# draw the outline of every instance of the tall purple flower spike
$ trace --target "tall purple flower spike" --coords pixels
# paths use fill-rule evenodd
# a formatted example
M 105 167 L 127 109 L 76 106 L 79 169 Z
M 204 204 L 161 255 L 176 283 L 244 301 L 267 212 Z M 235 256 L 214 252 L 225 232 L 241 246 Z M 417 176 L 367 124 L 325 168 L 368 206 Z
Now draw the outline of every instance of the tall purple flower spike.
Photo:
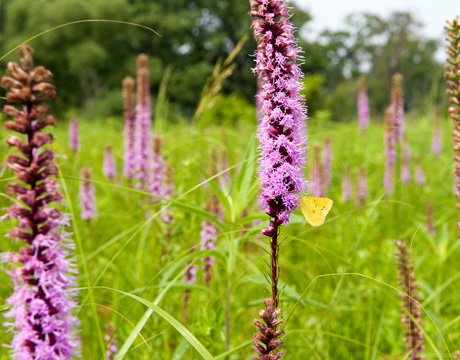
M 124 164 L 123 171 L 126 178 L 130 181 L 134 178 L 135 172 L 135 162 L 136 162 L 134 146 L 135 142 L 135 127 L 134 129 L 135 121 L 134 96 L 134 79 L 130 77 L 126 77 L 123 81 L 123 97 L 124 119 L 125 124 L 124 127 Z
M 392 79 L 391 100 L 391 104 L 392 120 L 391 122 L 394 133 L 394 140 L 395 144 L 402 141 L 405 132 L 404 117 L 404 103 L 403 80 L 403 76 L 398 73 L 394 74 Z
M 12 358 L 16 360 L 66 360 L 79 355 L 80 341 L 76 334 L 78 320 L 73 314 L 77 307 L 73 298 L 78 294 L 74 289 L 75 283 L 76 267 L 70 255 L 74 245 L 65 229 L 69 224 L 69 217 L 50 205 L 53 201 L 60 201 L 62 197 L 53 178 L 58 172 L 53 151 L 49 149 L 42 149 L 44 145 L 52 142 L 52 134 L 40 132 L 48 125 L 56 125 L 53 116 L 46 114 L 50 108 L 40 104 L 56 97 L 55 87 L 50 83 L 53 77 L 52 73 L 41 66 L 33 68 L 32 49 L 27 44 L 19 47 L 20 65 L 14 62 L 8 63 L 6 74 L 1 81 L 1 86 L 9 91 L 6 95 L 7 101 L 16 105 L 5 105 L 4 110 L 5 115 L 14 119 L 5 122 L 5 128 L 20 133 L 22 137 L 10 136 L 6 140 L 9 145 L 17 148 L 19 155 L 9 154 L 6 161 L 12 171 L 17 174 L 15 182 L 10 182 L 6 188 L 7 193 L 16 196 L 17 201 L 0 220 L 17 219 L 18 227 L 11 230 L 8 236 L 14 239 L 23 240 L 26 244 L 18 252 L 4 253 L 1 258 L 12 263 L 10 273 L 14 283 L 14 293 L 6 302 L 13 307 L 4 316 L 14 320 L 8 324 L 14 334 L 11 346 Z
M 326 137 L 324 146 L 323 155 L 323 174 L 324 188 L 329 187 L 332 183 L 332 149 L 331 142 L 329 137 Z
M 357 105 L 358 113 L 358 123 L 362 134 L 364 134 L 369 122 L 369 108 L 367 91 L 366 78 L 363 74 L 359 78 L 359 89 Z
M 342 185 L 342 198 L 344 202 L 346 202 L 350 200 L 351 196 L 351 181 L 348 167 L 345 167 L 343 172 Z
M 438 156 L 440 155 L 441 151 L 441 134 L 440 121 L 439 108 L 437 107 L 435 108 L 434 117 L 433 128 L 432 141 L 432 145 L 431 149 L 434 154 Z
M 367 184 L 365 168 L 361 165 L 357 182 L 356 195 L 356 203 L 357 207 L 360 207 L 367 196 Z
M 426 346 L 423 345 L 424 335 L 421 328 L 424 324 L 421 320 L 421 315 L 420 306 L 417 301 L 420 297 L 417 290 L 416 276 L 413 270 L 414 269 L 410 252 L 406 241 L 399 239 L 396 243 L 397 248 L 396 253 L 396 261 L 398 268 L 398 282 L 404 291 L 398 294 L 401 297 L 403 309 L 401 311 L 401 320 L 405 327 L 403 342 L 406 343 L 406 358 L 414 360 L 426 359 L 424 355 L 420 354 Z
M 411 156 L 410 151 L 410 146 L 406 135 L 403 136 L 402 151 L 402 156 L 401 175 L 402 181 L 407 185 L 410 181 L 411 177 L 410 170 L 410 160 Z
M 415 180 L 418 185 L 424 185 L 426 180 L 425 177 L 425 175 L 421 164 L 420 159 L 417 159 L 417 163 L 415 175 Z
M 113 181 L 116 175 L 116 167 L 114 155 L 113 153 L 111 144 L 106 144 L 105 150 L 104 152 L 103 171 L 104 173 L 110 181 Z
M 255 360 L 273 360 L 282 358 L 285 352 L 277 349 L 284 344 L 280 338 L 285 330 L 276 328 L 283 320 L 277 317 L 282 313 L 278 306 L 278 231 L 281 224 L 288 224 L 291 212 L 297 208 L 300 196 L 307 186 L 303 175 L 307 145 L 305 128 L 307 119 L 304 99 L 301 94 L 303 75 L 296 61 L 301 58 L 297 40 L 293 37 L 294 28 L 289 19 L 290 15 L 285 0 L 250 0 L 250 15 L 255 18 L 252 24 L 255 37 L 258 43 L 255 72 L 261 80 L 261 90 L 258 96 L 262 101 L 262 118 L 259 122 L 258 131 L 259 147 L 261 154 L 259 172 L 261 184 L 261 206 L 271 219 L 263 234 L 270 238 L 271 256 L 271 279 L 272 297 L 264 302 L 266 308 L 258 313 L 266 325 L 257 319 L 253 321 L 259 331 L 254 337 L 254 346 L 259 356 L 254 356 Z
M 79 135 L 78 122 L 76 118 L 72 118 L 70 119 L 69 128 L 69 145 L 72 151 L 75 153 L 78 151 L 80 145 L 79 140 Z
M 115 324 L 111 321 L 106 327 L 107 332 L 104 337 L 104 339 L 107 343 L 106 354 L 106 360 L 114 360 L 116 359 L 116 355 L 118 351 L 118 346 L 116 334 L 114 332 L 115 328 Z
M 148 189 L 151 194 L 159 196 L 164 197 L 165 193 L 164 184 L 164 171 L 165 165 L 163 155 L 162 157 L 163 140 L 161 136 L 155 133 L 152 138 L 153 147 L 150 159 L 148 181 Z M 157 198 L 152 198 L 154 202 L 158 202 L 161 200 Z
M 444 75 L 447 87 L 446 93 L 449 97 L 449 106 L 448 110 L 453 123 L 453 129 L 452 133 L 453 137 L 454 163 L 455 195 L 457 199 L 456 207 L 460 209 L 460 65 L 459 61 L 460 55 L 460 16 L 458 16 L 452 21 L 448 20 L 445 28 L 448 32 L 446 39 L 448 43 L 446 50 L 447 56 Z M 457 226 L 460 228 L 460 216 Z
M 395 158 L 396 158 L 394 130 L 392 124 L 393 118 L 391 108 L 388 108 L 385 113 L 385 117 L 384 124 L 385 127 L 384 132 L 385 156 L 384 188 L 388 196 L 392 194 L 394 190 L 393 180 L 394 176 Z
M 135 110 L 135 141 L 134 145 L 135 155 L 135 163 L 136 177 L 139 182 L 135 185 L 139 189 L 144 189 L 147 185 L 150 159 L 151 155 L 151 131 L 152 125 L 151 104 L 149 78 L 148 61 L 148 57 L 144 54 L 140 54 L 137 59 L 137 104 Z
M 80 182 L 79 194 L 80 196 L 81 216 L 82 220 L 86 220 L 94 218 L 96 214 L 95 209 L 95 192 L 94 183 L 85 180 L 92 180 L 92 171 L 90 167 L 86 166 L 82 170 L 80 175 L 81 179 L 85 179 Z

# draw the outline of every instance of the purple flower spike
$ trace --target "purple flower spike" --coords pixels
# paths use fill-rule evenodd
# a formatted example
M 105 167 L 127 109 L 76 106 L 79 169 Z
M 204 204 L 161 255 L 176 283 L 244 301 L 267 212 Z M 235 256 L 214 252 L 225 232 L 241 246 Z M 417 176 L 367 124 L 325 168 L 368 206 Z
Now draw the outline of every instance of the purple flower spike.
M 6 161 L 11 170 L 17 174 L 16 181 L 7 184 L 6 191 L 18 200 L 0 220 L 14 219 L 18 226 L 10 231 L 8 236 L 16 240 L 22 240 L 26 244 L 17 252 L 2 254 L 1 259 L 11 263 L 10 273 L 14 284 L 14 292 L 6 302 L 13 307 L 3 316 L 13 321 L 5 324 L 10 326 L 14 335 L 11 347 L 11 358 L 15 360 L 65 360 L 79 356 L 80 341 L 76 334 L 76 328 L 80 322 L 74 315 L 77 305 L 73 299 L 78 293 L 74 290 L 75 282 L 76 268 L 71 256 L 74 245 L 65 229 L 69 224 L 69 216 L 52 207 L 52 202 L 63 200 L 54 178 L 58 173 L 53 150 L 43 149 L 44 145 L 52 143 L 52 134 L 40 132 L 48 125 L 56 125 L 53 116 L 46 114 L 50 108 L 40 103 L 56 98 L 56 89 L 51 83 L 53 74 L 42 66 L 33 67 L 32 50 L 27 44 L 19 47 L 20 65 L 14 62 L 8 63 L 6 75 L 1 80 L 1 86 L 7 90 L 6 100 L 16 105 L 5 105 L 4 110 L 5 116 L 14 118 L 4 123 L 6 129 L 20 133 L 22 137 L 10 136 L 5 139 L 9 145 L 16 147 L 20 155 L 8 154 Z
M 403 309 L 401 311 L 401 320 L 405 327 L 403 342 L 405 342 L 407 352 L 405 357 L 409 359 L 416 360 L 425 359 L 425 356 L 420 354 L 426 346 L 423 345 L 424 335 L 421 328 L 424 324 L 421 320 L 421 316 L 420 305 L 417 301 L 420 297 L 417 290 L 416 276 L 413 270 L 414 269 L 410 252 L 407 243 L 400 238 L 396 243 L 397 248 L 396 253 L 396 261 L 398 268 L 398 282 L 404 291 L 398 294 L 402 300 Z
M 215 248 L 215 244 L 217 240 L 217 230 L 216 226 L 212 223 L 208 221 L 202 221 L 201 224 L 202 229 L 200 233 L 201 240 L 200 249 L 201 251 L 208 250 L 212 250 Z M 204 262 L 203 271 L 204 269 L 204 278 L 205 282 L 209 287 L 211 276 L 211 269 L 214 263 L 214 257 L 207 256 L 202 259 Z
M 415 180 L 418 185 L 424 185 L 425 183 L 425 175 L 419 159 L 417 161 L 416 173 L 415 176 Z
M 323 156 L 323 175 L 324 187 L 328 187 L 331 185 L 332 181 L 332 149 L 330 139 L 329 137 L 326 137 L 325 142 Z
M 107 332 L 104 337 L 104 339 L 107 343 L 106 356 L 106 360 L 115 360 L 118 349 L 116 334 L 114 332 L 115 326 L 111 321 L 106 327 Z
M 134 129 L 135 121 L 134 98 L 134 79 L 130 77 L 126 77 L 123 81 L 123 96 L 124 118 L 125 123 L 124 130 L 124 166 L 123 171 L 126 178 L 131 181 L 134 177 L 135 173 L 135 161 L 136 161 L 134 148 L 135 142 L 135 127 Z
M 90 167 L 86 166 L 82 170 L 80 175 L 81 179 L 83 179 L 80 183 L 79 196 L 80 194 L 81 218 L 85 220 L 91 219 L 95 217 L 95 192 L 94 183 L 87 181 L 83 180 L 92 180 L 92 171 Z
M 136 177 L 139 182 L 135 185 L 139 189 L 144 189 L 147 185 L 150 159 L 151 155 L 151 131 L 152 125 L 151 104 L 149 78 L 148 61 L 147 55 L 142 54 L 137 57 L 137 104 L 135 110 L 135 141 L 134 145 L 135 155 L 135 163 Z
M 436 107 L 434 115 L 433 131 L 432 138 L 432 148 L 431 146 L 432 151 L 435 155 L 439 156 L 441 152 L 441 137 L 440 120 L 439 109 L 440 108 Z
M 384 184 L 384 188 L 388 197 L 392 194 L 394 190 L 393 186 L 394 168 L 396 155 L 395 148 L 395 143 L 394 130 L 392 126 L 392 118 L 393 118 L 391 109 L 390 108 L 386 110 L 384 124 L 385 127 L 384 132 L 385 154 L 386 159 L 385 163 Z
M 405 132 L 404 121 L 404 102 L 403 81 L 403 77 L 400 73 L 395 73 L 392 79 L 391 100 L 391 105 L 392 119 L 391 123 L 393 128 L 394 134 L 394 140 L 395 144 L 402 140 Z
M 155 133 L 152 138 L 153 147 L 151 156 L 151 160 L 149 168 L 148 189 L 151 194 L 164 197 L 164 159 L 162 155 L 163 141 L 162 137 Z M 158 202 L 161 200 L 157 198 L 153 198 L 153 202 Z
M 401 175 L 402 181 L 407 185 L 410 181 L 411 176 L 410 171 L 410 156 L 411 158 L 410 150 L 410 146 L 406 135 L 403 136 L 402 153 L 402 160 Z
M 76 118 L 72 118 L 70 119 L 69 130 L 69 145 L 72 151 L 75 153 L 78 151 L 79 147 L 79 137 L 78 122 Z
M 254 335 L 254 346 L 259 356 L 255 356 L 253 360 L 275 360 L 283 357 L 285 352 L 277 350 L 284 344 L 280 338 L 284 333 L 284 329 L 276 329 L 284 320 L 277 318 L 281 311 L 278 307 L 278 278 L 279 274 L 278 261 L 278 235 L 280 225 L 289 223 L 290 214 L 298 207 L 299 198 L 306 188 L 307 182 L 303 175 L 307 147 L 306 130 L 306 107 L 301 92 L 304 75 L 296 61 L 301 58 L 297 40 L 293 37 L 294 28 L 289 20 L 290 16 L 285 0 L 250 0 L 250 15 L 255 18 L 252 24 L 254 36 L 258 43 L 256 55 L 256 66 L 253 70 L 261 81 L 261 90 L 258 96 L 262 102 L 262 118 L 259 122 L 257 135 L 260 145 L 259 173 L 261 185 L 261 205 L 271 220 L 262 233 L 270 238 L 271 258 L 271 299 L 265 300 L 265 309 L 259 312 L 266 325 L 258 320 L 253 320 L 259 332 Z
M 104 173 L 110 181 L 113 181 L 116 175 L 116 170 L 115 159 L 112 151 L 112 147 L 111 144 L 107 144 L 105 148 L 104 154 L 103 171 Z
M 351 183 L 349 171 L 348 167 L 345 167 L 343 172 L 342 185 L 342 198 L 344 202 L 346 202 L 350 200 L 351 196 Z
M 290 213 L 296 209 L 299 198 L 306 186 L 306 182 L 303 176 L 306 152 L 306 140 L 305 127 L 307 116 L 303 98 L 299 92 L 302 88 L 303 75 L 295 60 L 300 57 L 297 42 L 293 35 L 294 28 L 289 20 L 288 9 L 284 1 L 276 0 L 251 0 L 251 16 L 259 19 L 253 21 L 254 35 L 259 43 L 256 55 L 256 66 L 254 70 L 262 80 L 262 88 L 259 96 L 263 101 L 263 114 L 258 131 L 261 155 L 259 172 L 261 181 L 261 204 L 269 216 L 273 218 L 272 223 L 288 223 Z M 278 21 L 273 20 L 281 15 Z
M 460 16 L 458 16 L 452 21 L 447 21 L 445 28 L 448 32 L 446 39 L 448 43 L 446 51 L 448 55 L 446 62 L 444 76 L 447 80 L 446 82 L 447 88 L 446 93 L 449 97 L 449 106 L 448 110 L 454 126 L 452 134 L 453 134 L 454 165 L 455 193 L 457 200 L 456 208 L 460 208 L 460 67 L 459 63 L 460 53 Z M 460 227 L 460 217 L 457 225 Z
M 356 203 L 357 207 L 360 207 L 367 196 L 367 183 L 365 170 L 363 166 L 362 167 L 361 165 L 357 183 L 356 196 Z
M 364 134 L 369 122 L 369 108 L 367 91 L 366 78 L 363 74 L 359 78 L 359 91 L 357 105 L 358 111 L 358 115 L 359 127 L 362 134 Z

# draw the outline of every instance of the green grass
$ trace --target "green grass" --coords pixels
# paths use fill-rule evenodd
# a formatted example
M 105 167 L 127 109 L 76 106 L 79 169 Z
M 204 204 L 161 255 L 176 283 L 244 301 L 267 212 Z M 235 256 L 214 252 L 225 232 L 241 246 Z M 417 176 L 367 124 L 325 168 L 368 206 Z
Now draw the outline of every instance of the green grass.
M 160 207 L 141 200 L 142 194 L 130 189 L 122 175 L 111 185 L 102 175 L 102 156 L 105 142 L 112 142 L 120 174 L 123 154 L 122 120 L 91 121 L 82 119 L 80 123 L 81 150 L 74 157 L 68 146 L 67 127 L 61 121 L 55 132 L 55 152 L 66 156 L 58 160 L 67 195 L 63 209 L 74 214 L 73 230 L 79 269 L 81 334 L 83 341 L 83 360 L 105 359 L 104 326 L 111 321 L 115 322 L 117 340 L 120 347 L 131 337 L 133 342 L 123 359 L 251 359 L 254 353 L 250 345 L 255 328 L 252 323 L 270 290 L 264 277 L 267 241 L 260 233 L 268 217 L 259 210 L 256 195 L 254 126 L 214 127 L 203 129 L 182 124 L 166 126 L 164 130 L 164 157 L 173 165 L 176 189 L 170 207 L 175 214 L 170 238 L 164 235 L 165 225 L 159 217 Z M 291 224 L 282 228 L 280 256 L 282 290 L 280 306 L 284 310 L 286 359 L 403 359 L 404 350 L 394 255 L 396 238 L 402 237 L 410 241 L 422 299 L 427 359 L 450 359 L 449 353 L 460 347 L 460 308 L 457 291 L 459 285 L 457 223 L 458 211 L 453 193 L 452 156 L 449 122 L 443 122 L 443 151 L 439 159 L 431 153 L 431 120 L 426 117 L 407 122 L 407 131 L 413 159 L 420 156 L 427 180 L 424 186 L 400 182 L 398 166 L 394 196 L 386 197 L 383 190 L 383 134 L 381 125 L 372 125 L 364 138 L 359 133 L 356 125 L 309 121 L 310 146 L 330 136 L 333 150 L 333 183 L 326 195 L 334 200 L 334 205 L 324 225 L 314 229 L 306 223 L 299 210 L 293 214 Z M 226 153 L 229 159 L 231 185 L 219 196 L 222 203 L 224 221 L 219 225 L 217 249 L 211 253 L 216 257 L 211 287 L 206 288 L 200 271 L 198 284 L 192 286 L 187 324 L 182 324 L 183 293 L 186 286 L 182 281 L 185 264 L 190 260 L 199 265 L 203 253 L 199 251 L 200 221 L 215 218 L 204 209 L 212 191 L 219 192 L 214 179 L 209 179 L 211 148 Z M 97 199 L 97 219 L 84 221 L 79 218 L 78 182 L 79 170 L 86 164 L 93 168 Z M 343 202 L 340 194 L 343 164 L 349 165 L 354 184 L 361 164 L 366 167 L 369 196 L 359 210 L 352 202 Z M 437 236 L 430 235 L 424 226 L 427 200 L 433 200 Z M 11 292 L 9 276 L 0 272 L 0 312 L 4 311 L 4 302 Z M 17 249 L 20 244 L 3 237 L 1 251 Z M 10 342 L 10 335 L 4 327 L 0 332 L 1 343 Z M 14 224 L 5 220 L 0 225 L 1 236 Z M 6 169 L 0 181 L 2 191 L 11 172 Z M 0 359 L 9 359 L 7 349 L 0 348 Z M 6 197 L 0 197 L 1 208 L 10 204 Z M 0 154 L 3 160 L 8 149 L 2 144 Z

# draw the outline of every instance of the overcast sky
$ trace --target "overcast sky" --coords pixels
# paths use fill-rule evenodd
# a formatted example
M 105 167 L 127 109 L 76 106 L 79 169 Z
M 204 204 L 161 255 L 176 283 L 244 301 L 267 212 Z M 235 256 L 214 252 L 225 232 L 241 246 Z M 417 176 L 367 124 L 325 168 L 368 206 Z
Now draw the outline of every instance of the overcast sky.
M 432 38 L 437 38 L 442 39 L 444 36 L 443 29 L 446 19 L 453 19 L 456 15 L 460 15 L 460 0 L 354 0 L 294 0 L 296 4 L 304 9 L 309 11 L 313 18 L 312 22 L 307 27 L 317 33 L 326 28 L 333 29 L 339 29 L 343 23 L 343 19 L 348 15 L 352 13 L 363 12 L 368 12 L 383 16 L 387 16 L 393 11 L 410 11 L 420 21 L 425 25 L 423 33 Z M 304 32 L 304 36 L 309 36 Z

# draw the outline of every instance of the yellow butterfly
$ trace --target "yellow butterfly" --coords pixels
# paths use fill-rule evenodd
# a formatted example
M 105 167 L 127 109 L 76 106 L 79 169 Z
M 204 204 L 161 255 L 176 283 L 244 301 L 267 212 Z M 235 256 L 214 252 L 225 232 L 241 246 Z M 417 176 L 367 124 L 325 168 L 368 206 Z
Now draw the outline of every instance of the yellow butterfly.
M 322 225 L 324 223 L 326 216 L 331 209 L 333 204 L 332 200 L 327 198 L 309 197 L 304 197 L 299 200 L 299 204 L 302 212 L 306 220 L 314 227 Z

